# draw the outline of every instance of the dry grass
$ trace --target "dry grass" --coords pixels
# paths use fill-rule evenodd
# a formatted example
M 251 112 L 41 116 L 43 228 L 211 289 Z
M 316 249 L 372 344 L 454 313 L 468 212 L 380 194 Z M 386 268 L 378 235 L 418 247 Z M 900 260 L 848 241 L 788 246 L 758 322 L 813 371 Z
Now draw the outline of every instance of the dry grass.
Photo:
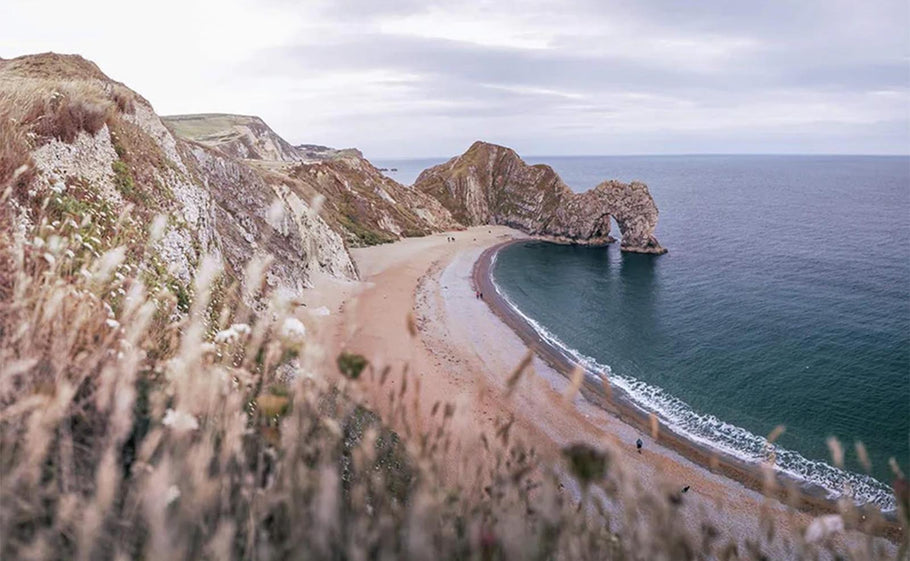
M 22 134 L 30 135 L 38 144 L 52 137 L 71 144 L 81 131 L 94 135 L 117 114 L 134 113 L 137 96 L 124 86 L 112 82 L 93 64 L 80 57 L 46 54 L 0 62 L 0 116 L 7 127 L 10 123 Z
M 552 465 L 510 437 L 511 420 L 504 420 L 496 434 L 484 438 L 485 448 L 468 458 L 454 456 L 451 427 L 455 405 L 435 403 L 430 427 L 416 425 L 415 385 L 405 372 L 375 371 L 362 356 L 339 356 L 338 365 L 350 378 L 320 371 L 319 351 L 292 329 L 293 304 L 263 291 L 264 312 L 255 314 L 238 303 L 235 279 L 227 278 L 213 261 L 205 260 L 197 272 L 188 313 L 179 313 L 174 294 L 146 290 L 141 263 L 126 262 L 127 249 L 115 246 L 97 255 L 75 254 L 84 227 L 75 219 L 55 228 L 47 216 L 37 216 L 33 233 L 25 239 L 6 237 L 0 249 L 0 286 L 8 286 L 0 303 L 0 555 L 5 559 L 637 559 L 762 559 L 775 537 L 774 520 L 768 514 L 766 538 L 740 545 L 707 523 L 683 524 L 680 520 L 683 498 L 664 489 L 643 489 L 633 474 L 627 474 L 612 451 L 578 444 L 565 450 L 565 463 Z M 401 377 L 400 389 L 389 393 L 390 410 L 402 435 L 391 432 L 361 404 L 358 377 L 381 381 Z M 799 533 L 787 547 L 794 558 L 812 558 L 833 543 L 806 544 Z M 454 460 L 474 475 L 458 485 L 442 480 L 443 467 Z M 246 287 L 262 286 L 267 263 L 256 261 L 248 266 Z M 846 555 L 860 559 L 885 558 L 870 539 Z M 561 488 L 573 480 L 582 490 L 581 505 Z M 856 510 L 845 504 L 843 519 L 856 528 Z M 622 514 L 610 514 L 607 503 L 623 504 Z
M 26 138 L 20 130 L 14 126 L 9 116 L 0 112 L 0 185 L 13 185 L 17 190 L 29 184 L 33 177 L 34 171 Z
M 73 142 L 78 134 L 83 131 L 93 135 L 99 131 L 112 117 L 117 106 L 101 85 L 91 82 L 77 82 L 69 84 L 59 82 L 28 79 L 13 79 L 0 89 L 0 106 L 6 113 L 6 118 L 16 124 L 23 132 L 32 133 L 38 143 L 53 138 L 69 143 Z

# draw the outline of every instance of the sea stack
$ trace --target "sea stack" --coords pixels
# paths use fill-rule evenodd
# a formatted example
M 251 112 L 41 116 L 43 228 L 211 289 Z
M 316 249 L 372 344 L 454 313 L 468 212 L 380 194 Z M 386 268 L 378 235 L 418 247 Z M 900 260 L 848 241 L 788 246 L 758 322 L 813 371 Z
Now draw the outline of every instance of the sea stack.
M 455 219 L 467 226 L 494 224 L 511 226 L 533 235 L 549 237 L 555 241 L 588 245 L 601 245 L 615 241 L 610 235 L 610 216 L 614 217 L 622 234 L 622 251 L 661 254 L 666 252 L 654 235 L 658 217 L 658 209 L 646 185 L 639 182 L 606 181 L 583 193 L 574 193 L 551 167 L 543 164 L 528 165 L 510 148 L 484 142 L 476 141 L 464 154 L 422 172 L 415 183 L 414 188 L 435 198 L 450 211 Z

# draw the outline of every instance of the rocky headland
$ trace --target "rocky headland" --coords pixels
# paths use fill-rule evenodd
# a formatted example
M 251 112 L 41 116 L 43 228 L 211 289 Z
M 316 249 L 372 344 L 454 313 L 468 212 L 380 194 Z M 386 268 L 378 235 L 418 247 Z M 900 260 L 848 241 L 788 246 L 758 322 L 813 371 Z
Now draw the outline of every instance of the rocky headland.
M 532 235 L 543 236 L 561 242 L 594 245 L 606 244 L 615 241 L 610 235 L 611 215 L 616 221 L 622 234 L 622 250 L 630 252 L 661 254 L 666 252 L 654 235 L 659 212 L 646 185 L 639 182 L 606 181 L 585 193 L 574 193 L 549 165 L 527 165 L 513 150 L 505 147 L 477 141 L 464 154 L 422 172 L 413 187 L 439 200 L 459 222 L 468 226 L 491 224 L 511 226 Z

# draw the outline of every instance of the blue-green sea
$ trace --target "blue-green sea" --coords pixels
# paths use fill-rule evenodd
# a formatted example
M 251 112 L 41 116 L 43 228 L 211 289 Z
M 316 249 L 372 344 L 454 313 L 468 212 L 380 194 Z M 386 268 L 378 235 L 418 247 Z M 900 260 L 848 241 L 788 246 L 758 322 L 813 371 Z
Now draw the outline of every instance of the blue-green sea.
M 660 256 L 621 254 L 616 244 L 608 248 L 584 248 L 531 241 L 512 245 L 499 253 L 492 274 L 503 295 L 551 341 L 621 386 L 642 406 L 659 414 L 681 434 L 749 460 L 762 459 L 766 436 L 779 424 L 787 428 L 778 441 L 778 469 L 839 494 L 848 485 L 859 502 L 872 501 L 889 510 L 894 507 L 888 458 L 895 457 L 906 472 L 910 465 L 910 158 L 861 156 L 643 156 L 639 157 L 526 157 L 529 163 L 550 163 L 573 190 L 583 191 L 608 178 L 646 181 L 661 211 L 657 236 L 670 253 Z M 845 471 L 834 468 L 826 438 L 836 436 L 846 452 Z M 862 440 L 873 463 L 871 477 L 864 474 L 853 445 Z M 435 162 L 391 163 L 403 175 Z M 399 179 L 408 184 L 417 174 Z

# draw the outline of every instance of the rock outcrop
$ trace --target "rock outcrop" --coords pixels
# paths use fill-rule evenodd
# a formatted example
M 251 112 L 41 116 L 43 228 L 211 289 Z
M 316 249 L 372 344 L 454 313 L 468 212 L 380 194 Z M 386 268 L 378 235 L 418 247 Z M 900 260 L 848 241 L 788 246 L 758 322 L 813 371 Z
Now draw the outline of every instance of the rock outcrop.
M 314 162 L 344 158 L 363 158 L 363 154 L 355 148 L 338 149 L 316 144 L 302 144 L 295 147 L 304 160 L 308 162 Z
M 385 176 L 355 149 L 338 149 L 312 144 L 293 146 L 279 136 L 257 117 L 218 114 L 165 117 L 164 122 L 178 136 L 218 151 L 231 159 L 243 159 L 245 163 L 257 169 L 272 182 L 307 194 L 309 201 L 318 196 L 323 198 L 320 215 L 350 246 L 367 246 L 462 227 L 438 201 L 420 192 L 404 186 Z
M 421 173 L 413 188 L 434 197 L 451 212 L 453 218 L 468 226 L 488 224 L 509 225 L 533 235 L 545 236 L 561 242 L 584 244 L 603 244 L 615 241 L 610 236 L 611 215 L 616 221 L 622 234 L 623 251 L 660 254 L 666 252 L 653 235 L 658 219 L 658 210 L 645 184 L 637 182 L 627 184 L 616 181 L 607 181 L 584 193 L 576 194 L 564 183 L 552 168 L 546 165 L 527 165 L 512 149 L 478 141 L 463 154 Z
M 97 253 L 116 245 L 140 244 L 131 252 L 140 253 L 154 217 L 161 214 L 168 219 L 148 261 L 142 264 L 151 279 L 188 292 L 196 269 L 205 254 L 221 259 L 229 276 L 242 282 L 244 269 L 253 256 L 270 254 L 274 257 L 265 277 L 274 288 L 295 295 L 308 285 L 313 274 L 320 272 L 343 278 L 357 278 L 356 270 L 341 236 L 312 209 L 316 194 L 292 182 L 290 185 L 217 149 L 176 137 L 162 122 L 147 101 L 123 85 L 110 80 L 94 64 L 78 56 L 45 54 L 0 61 L 0 179 L 13 178 L 14 194 L 0 221 L 19 235 L 29 236 L 40 218 L 62 227 L 68 224 L 87 224 L 93 235 L 85 235 L 85 250 Z M 127 218 L 120 215 L 129 207 Z
M 419 191 L 400 184 L 384 175 L 368 161 L 359 155 L 352 154 L 345 157 L 338 157 L 315 163 L 302 163 L 291 169 L 288 175 L 293 180 L 301 183 L 325 197 L 321 215 L 340 232 L 344 234 L 346 241 L 353 246 L 370 245 L 392 241 L 405 237 L 423 236 L 435 232 L 464 228 L 439 201 Z
M 197 142 L 212 148 L 216 148 L 232 158 L 240 159 L 290 162 L 298 162 L 304 159 L 297 149 L 277 134 L 260 117 L 228 114 L 194 114 L 166 116 L 161 118 L 167 127 L 180 137 Z

